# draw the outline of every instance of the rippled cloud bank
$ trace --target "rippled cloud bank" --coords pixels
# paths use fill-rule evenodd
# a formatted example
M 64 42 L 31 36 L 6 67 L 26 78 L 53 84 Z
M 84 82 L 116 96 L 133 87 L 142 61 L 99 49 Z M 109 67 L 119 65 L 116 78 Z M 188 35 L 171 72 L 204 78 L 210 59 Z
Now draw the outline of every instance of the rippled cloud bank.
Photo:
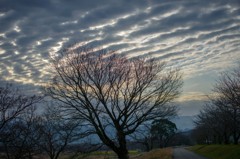
M 119 54 L 124 54 L 130 58 L 138 56 L 142 57 L 147 56 L 152 56 L 160 60 L 167 61 L 169 66 L 178 67 L 183 70 L 185 80 L 194 79 L 198 76 L 205 78 L 204 75 L 215 73 L 231 67 L 240 59 L 240 2 L 237 0 L 215 0 L 211 1 L 203 0 L 177 0 L 173 1 L 161 0 L 134 0 L 130 1 L 124 0 L 119 1 L 107 0 L 80 0 L 82 1 L 74 0 L 70 1 L 60 0 L 43 0 L 39 1 L 27 0 L 0 0 L 0 71 L 1 81 L 6 81 L 35 86 L 39 86 L 44 83 L 51 77 L 49 65 L 49 54 L 53 53 L 64 47 L 77 42 L 91 45 L 113 50 L 117 50 Z M 182 98 L 187 100 L 200 92 L 191 89 L 195 89 L 199 87 L 191 83 L 186 88 L 186 92 Z

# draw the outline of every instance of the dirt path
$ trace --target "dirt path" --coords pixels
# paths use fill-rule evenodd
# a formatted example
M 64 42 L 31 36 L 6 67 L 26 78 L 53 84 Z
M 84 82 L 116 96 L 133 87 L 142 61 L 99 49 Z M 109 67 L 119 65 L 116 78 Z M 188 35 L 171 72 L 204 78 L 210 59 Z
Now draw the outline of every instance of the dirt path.
M 173 151 L 173 159 L 208 159 L 206 158 L 201 156 L 190 151 L 183 148 L 174 148 Z

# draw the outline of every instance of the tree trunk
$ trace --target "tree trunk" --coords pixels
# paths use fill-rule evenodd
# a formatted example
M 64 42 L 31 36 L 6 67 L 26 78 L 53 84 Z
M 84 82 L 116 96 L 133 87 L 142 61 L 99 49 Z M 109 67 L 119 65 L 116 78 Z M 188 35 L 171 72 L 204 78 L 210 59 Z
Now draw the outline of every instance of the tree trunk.
M 238 125 L 239 123 L 237 121 L 237 109 L 234 109 L 234 121 L 233 134 L 234 144 L 237 145 L 238 143 L 238 139 L 239 139 L 237 131 Z
M 222 144 L 223 142 L 222 136 L 218 135 L 218 144 Z
M 229 144 L 229 138 L 226 132 L 224 134 L 224 144 Z
M 151 142 L 149 138 L 145 137 L 144 141 L 143 142 L 144 147 L 145 145 L 145 149 L 147 152 L 150 151 L 150 142 Z
M 129 159 L 128 150 L 127 149 L 124 149 L 120 150 L 117 152 L 118 158 L 119 159 Z
M 119 147 L 116 153 L 117 153 L 119 159 L 129 159 L 127 147 L 126 141 L 126 137 L 124 133 L 122 131 L 118 131 L 117 135 L 118 137 Z
M 154 149 L 153 148 L 153 137 L 151 137 L 150 142 L 150 150 Z
M 34 158 L 31 156 L 34 156 L 30 153 L 32 152 L 28 152 L 28 158 L 30 159 Z

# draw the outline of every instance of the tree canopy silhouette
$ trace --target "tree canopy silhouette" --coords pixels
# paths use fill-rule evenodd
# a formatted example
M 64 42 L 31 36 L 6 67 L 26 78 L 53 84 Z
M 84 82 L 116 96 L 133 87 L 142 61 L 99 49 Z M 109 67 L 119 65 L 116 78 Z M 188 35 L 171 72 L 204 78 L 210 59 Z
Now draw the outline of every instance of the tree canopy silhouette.
M 120 55 L 113 51 L 109 51 L 84 47 L 76 49 L 66 49 L 51 58 L 55 75 L 52 81 L 46 89 L 47 93 L 53 98 L 58 100 L 64 103 L 63 111 L 73 118 L 82 118 L 89 125 L 88 128 L 93 130 L 103 142 L 117 154 L 119 158 L 124 159 L 128 158 L 127 142 L 126 137 L 134 132 L 142 124 L 147 121 L 155 119 L 157 117 L 165 116 L 175 112 L 175 109 L 167 104 L 179 95 L 182 84 L 181 74 L 179 70 L 167 69 L 165 64 L 150 58 L 134 58 L 130 59 Z

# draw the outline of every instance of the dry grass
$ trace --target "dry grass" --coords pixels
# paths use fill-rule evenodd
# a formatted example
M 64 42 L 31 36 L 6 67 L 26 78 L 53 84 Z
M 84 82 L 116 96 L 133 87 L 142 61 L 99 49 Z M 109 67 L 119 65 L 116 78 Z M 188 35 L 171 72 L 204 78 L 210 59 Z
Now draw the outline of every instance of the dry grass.
M 117 155 L 112 151 L 94 151 L 96 152 L 92 152 L 87 154 L 80 154 L 76 156 L 77 157 L 73 159 L 118 159 Z M 140 153 L 138 151 L 130 150 L 129 152 L 129 156 L 131 157 L 138 156 Z M 69 154 L 66 154 L 64 155 L 63 155 L 59 158 L 62 159 L 68 159 L 72 157 L 69 157 L 73 155 Z M 135 159 L 137 159 L 136 157 Z
M 155 149 L 149 152 L 130 151 L 129 152 L 130 159 L 172 159 L 172 148 L 167 148 L 163 149 Z M 112 151 L 98 151 L 87 154 L 76 155 L 74 159 L 117 159 L 117 155 Z M 70 159 L 75 154 L 71 153 L 65 153 L 59 156 L 60 159 Z M 34 159 L 47 159 L 49 158 L 46 154 L 44 155 L 39 155 L 34 157 Z M 3 158 L 0 153 L 0 159 Z
M 143 153 L 142 155 L 135 157 L 131 158 L 134 159 L 172 159 L 172 148 L 166 148 L 162 149 L 156 149 L 149 152 Z
M 163 149 L 156 149 L 149 152 L 146 152 L 140 153 L 137 151 L 129 151 L 129 153 L 130 159 L 172 159 L 172 148 L 165 148 Z M 84 155 L 80 155 L 76 158 L 79 159 L 117 159 L 117 155 L 113 152 L 111 151 L 96 151 L 98 152 L 93 152 L 89 154 Z M 61 159 L 66 159 L 70 156 L 66 157 L 65 155 L 65 157 L 61 157 Z

